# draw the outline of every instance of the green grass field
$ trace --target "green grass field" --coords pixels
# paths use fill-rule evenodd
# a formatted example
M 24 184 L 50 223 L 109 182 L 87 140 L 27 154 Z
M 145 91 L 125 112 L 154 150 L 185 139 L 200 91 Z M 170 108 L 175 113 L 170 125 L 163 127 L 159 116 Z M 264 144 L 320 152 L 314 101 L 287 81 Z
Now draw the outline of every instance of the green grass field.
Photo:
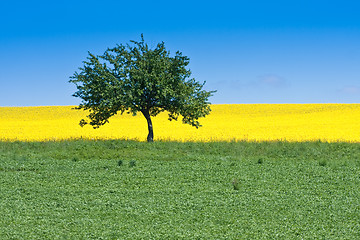
M 0 142 L 0 239 L 360 239 L 360 145 L 341 143 L 287 143 L 283 142 L 263 143 L 189 143 L 157 142 L 151 143 L 124 141 L 65 141 L 61 142 L 28 143 L 20 142 Z

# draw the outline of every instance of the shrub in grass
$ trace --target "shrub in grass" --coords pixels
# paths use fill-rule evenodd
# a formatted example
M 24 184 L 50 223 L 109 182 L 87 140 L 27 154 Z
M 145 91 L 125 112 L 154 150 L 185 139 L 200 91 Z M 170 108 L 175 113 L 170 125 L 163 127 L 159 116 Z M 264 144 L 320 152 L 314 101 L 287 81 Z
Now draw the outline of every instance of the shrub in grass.
M 234 190 L 239 190 L 240 186 L 240 184 L 238 180 L 238 179 L 235 178 L 232 182 L 232 183 Z
M 135 160 L 131 160 L 129 163 L 130 168 L 131 167 L 135 167 L 136 165 L 136 161 Z
M 323 167 L 327 165 L 326 159 L 325 161 L 324 159 L 319 161 L 319 166 L 322 166 Z

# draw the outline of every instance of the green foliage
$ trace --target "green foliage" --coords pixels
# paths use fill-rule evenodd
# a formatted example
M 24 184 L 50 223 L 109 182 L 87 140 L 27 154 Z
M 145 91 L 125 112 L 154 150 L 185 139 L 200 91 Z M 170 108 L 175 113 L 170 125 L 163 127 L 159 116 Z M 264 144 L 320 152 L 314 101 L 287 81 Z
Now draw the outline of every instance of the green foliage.
M 235 178 L 232 182 L 232 183 L 234 190 L 239 190 L 240 189 L 240 185 L 239 180 Z
M 360 220 L 360 145 L 341 143 L 288 143 L 284 142 L 252 143 L 193 143 L 155 142 L 151 144 L 129 141 L 65 141 L 61 142 L 36 142 L 32 143 L 16 142 L 0 142 L 0 239 L 359 239 Z M 240 184 L 236 192 L 230 183 L 235 176 Z M 130 161 L 136 161 L 136 167 L 130 167 Z M 318 164 L 326 158 L 326 166 Z M 123 162 L 122 167 L 117 166 L 120 158 Z M 260 158 L 264 160 L 263 164 L 256 163 Z
M 321 166 L 325 167 L 327 163 L 326 160 L 323 159 L 319 161 L 319 166 Z
M 177 120 L 181 114 L 183 123 L 189 124 L 197 128 L 201 126 L 198 119 L 207 115 L 210 111 L 208 99 L 215 91 L 206 91 L 202 89 L 204 85 L 191 78 L 191 72 L 186 67 L 189 63 L 189 58 L 177 51 L 174 57 L 170 57 L 170 52 L 166 50 L 164 43 L 159 43 L 155 49 L 150 49 L 141 35 L 141 42 L 131 41 L 132 45 L 117 45 L 116 47 L 107 49 L 103 55 L 95 56 L 89 52 L 88 61 L 84 61 L 84 67 L 80 68 L 80 73 L 75 72 L 70 81 L 76 85 L 78 91 L 73 96 L 81 98 L 82 102 L 77 108 L 91 111 L 88 117 L 90 121 L 82 119 L 79 125 L 89 124 L 96 128 L 107 123 L 109 118 L 119 112 L 122 114 L 126 112 L 135 115 L 140 111 L 148 121 L 149 131 L 148 141 L 152 134 L 151 118 L 164 111 L 169 111 L 169 120 Z
M 131 167 L 135 167 L 136 165 L 136 161 L 135 160 L 131 160 L 129 163 L 130 168 Z

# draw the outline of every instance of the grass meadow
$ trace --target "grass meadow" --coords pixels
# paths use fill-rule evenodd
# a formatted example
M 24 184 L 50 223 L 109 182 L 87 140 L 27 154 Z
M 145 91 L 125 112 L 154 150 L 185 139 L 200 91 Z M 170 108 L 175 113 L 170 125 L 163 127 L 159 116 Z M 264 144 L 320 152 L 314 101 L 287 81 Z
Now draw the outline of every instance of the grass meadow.
M 360 145 L 356 143 L 292 142 L 160 142 L 149 143 L 134 141 L 110 140 L 94 141 L 79 140 L 69 141 L 24 142 L 20 141 L 0 142 L 0 239 L 360 239 Z

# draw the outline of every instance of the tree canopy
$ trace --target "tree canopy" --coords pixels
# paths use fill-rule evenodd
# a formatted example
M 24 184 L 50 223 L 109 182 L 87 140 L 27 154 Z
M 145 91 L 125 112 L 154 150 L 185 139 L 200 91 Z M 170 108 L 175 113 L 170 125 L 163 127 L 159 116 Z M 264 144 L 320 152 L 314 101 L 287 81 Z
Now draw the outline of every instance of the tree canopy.
M 198 119 L 207 115 L 211 111 L 208 99 L 215 91 L 207 91 L 203 90 L 204 83 L 197 82 L 194 78 L 190 78 L 192 72 L 186 68 L 190 59 L 177 50 L 174 57 L 170 57 L 170 52 L 166 50 L 164 42 L 158 43 L 155 49 L 150 49 L 141 34 L 141 41 L 130 41 L 131 44 L 119 45 L 113 48 L 108 48 L 103 55 L 94 55 L 89 52 L 83 67 L 79 68 L 80 72 L 75 72 L 70 81 L 76 85 L 77 91 L 72 95 L 83 100 L 76 109 L 89 110 L 88 120 L 82 119 L 79 125 L 89 124 L 95 128 L 107 123 L 110 117 L 118 113 L 131 113 L 135 116 L 139 111 L 143 114 L 147 121 L 149 131 L 147 141 L 153 141 L 154 136 L 151 118 L 164 111 L 168 112 L 169 120 L 177 120 L 181 114 L 183 123 L 189 124 L 197 128 L 201 126 Z

